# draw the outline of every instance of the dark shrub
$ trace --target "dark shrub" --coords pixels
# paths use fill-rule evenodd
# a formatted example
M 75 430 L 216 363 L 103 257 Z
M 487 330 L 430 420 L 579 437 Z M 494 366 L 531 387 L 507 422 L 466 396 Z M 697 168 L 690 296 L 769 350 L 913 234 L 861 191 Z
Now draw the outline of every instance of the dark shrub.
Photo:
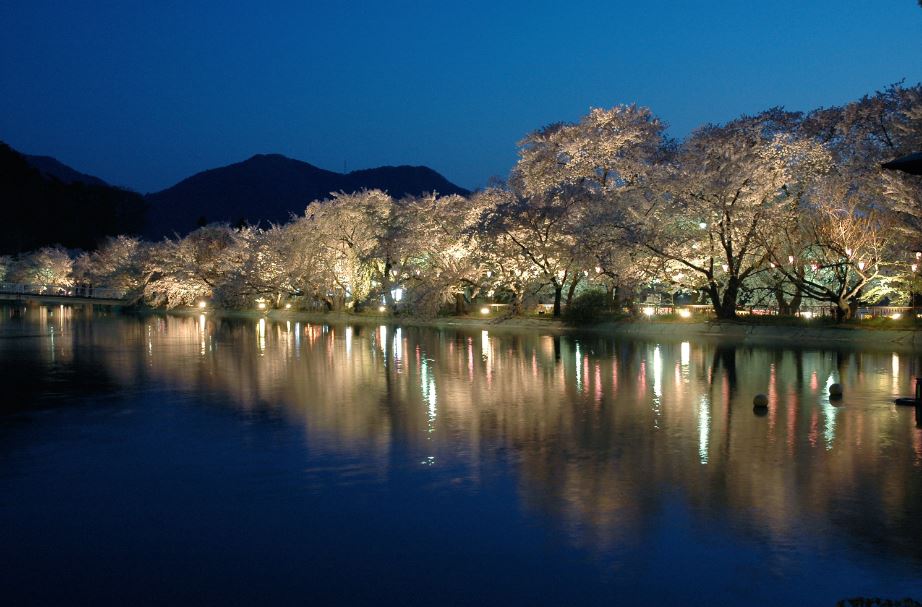
M 592 290 L 583 292 L 574 298 L 571 303 L 563 312 L 563 320 L 569 324 L 578 325 L 590 324 L 599 321 L 608 308 L 607 296 L 605 292 L 596 290 Z

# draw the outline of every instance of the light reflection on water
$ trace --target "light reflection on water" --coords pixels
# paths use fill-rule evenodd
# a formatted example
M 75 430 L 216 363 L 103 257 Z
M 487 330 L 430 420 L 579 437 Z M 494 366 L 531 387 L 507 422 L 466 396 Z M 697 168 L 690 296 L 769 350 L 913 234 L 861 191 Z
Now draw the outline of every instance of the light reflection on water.
M 563 542 L 541 565 L 551 577 L 587 556 L 599 596 L 646 593 L 724 601 L 743 596 L 760 600 L 807 597 L 828 602 L 862 593 L 922 599 L 922 438 L 911 409 L 893 406 L 892 397 L 912 392 L 911 379 L 922 372 L 922 360 L 911 354 L 746 348 L 689 342 L 648 343 L 593 336 L 553 336 L 530 332 L 442 330 L 381 326 L 332 326 L 264 319 L 229 321 L 210 317 L 89 318 L 66 308 L 38 308 L 24 313 L 5 310 L 0 323 L 0 358 L 18 396 L 5 416 L 20 419 L 46 407 L 103 393 L 153 406 L 138 394 L 167 392 L 188 405 L 170 413 L 181 424 L 188 410 L 203 416 L 209 403 L 240 415 L 259 441 L 293 446 L 301 463 L 283 476 L 273 458 L 243 462 L 237 477 L 232 469 L 220 472 L 241 492 L 251 485 L 278 503 L 323 496 L 351 503 L 355 488 L 389 487 L 398 502 L 427 499 L 441 491 L 497 511 L 511 499 L 516 513 L 493 524 L 515 528 L 525 520 L 536 521 L 541 534 Z M 480 554 L 490 542 L 473 530 L 439 553 Z M 28 481 L 29 460 L 16 456 L 22 470 L 6 469 L 0 487 Z M 8 454 L 34 447 L 17 443 L 17 426 L 8 424 L 0 437 Z M 769 413 L 757 416 L 750 403 L 759 391 L 769 396 Z M 661 568 L 683 567 L 668 591 L 661 588 Z M 844 385 L 844 401 L 831 403 L 826 392 L 833 381 Z M 279 429 L 265 420 L 298 431 L 280 444 L 271 442 Z M 718 571 L 718 562 L 748 579 L 740 585 Z M 82 378 L 88 368 L 100 379 L 89 391 Z M 424 484 L 407 489 L 398 479 L 426 479 Z

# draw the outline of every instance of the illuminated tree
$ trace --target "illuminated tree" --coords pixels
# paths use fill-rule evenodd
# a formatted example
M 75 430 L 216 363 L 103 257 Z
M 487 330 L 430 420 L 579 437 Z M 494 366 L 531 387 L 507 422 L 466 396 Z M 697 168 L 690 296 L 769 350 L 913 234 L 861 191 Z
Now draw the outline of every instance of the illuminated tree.
M 828 164 L 828 155 L 816 141 L 799 136 L 797 129 L 799 115 L 773 109 L 758 115 L 739 118 L 723 126 L 707 126 L 698 130 L 681 146 L 675 159 L 674 173 L 651 203 L 637 209 L 633 241 L 659 258 L 664 271 L 680 286 L 705 291 L 718 318 L 734 318 L 742 288 L 751 276 L 764 268 L 767 256 L 760 236 L 774 229 L 776 223 L 799 199 L 803 183 L 810 174 L 822 172 Z
M 60 246 L 46 247 L 34 252 L 18 255 L 7 270 L 9 282 L 30 284 L 49 289 L 56 287 L 69 287 L 74 284 L 73 277 L 74 262 L 67 250 Z
M 887 266 L 886 257 L 892 241 L 893 223 L 884 211 L 863 206 L 857 197 L 841 189 L 845 186 L 841 181 L 827 180 L 814 196 L 813 201 L 802 209 L 793 228 L 781 227 L 769 246 L 770 273 L 783 277 L 796 288 L 797 292 L 818 301 L 831 303 L 835 306 L 836 318 L 841 321 L 852 317 L 862 295 L 875 301 L 892 293 L 892 283 L 882 271 Z
M 211 297 L 222 284 L 227 284 L 241 265 L 243 249 L 239 244 L 240 234 L 225 224 L 212 224 L 201 228 L 178 240 L 165 240 L 152 246 L 148 258 L 144 291 L 144 300 L 151 305 L 171 308 L 183 305 L 194 305 L 199 299 Z
M 142 296 L 147 258 L 147 246 L 137 237 L 119 236 L 106 240 L 95 252 L 81 254 L 74 263 L 74 274 L 79 281 L 102 287 L 117 289 L 123 292 L 128 299 L 136 300 Z

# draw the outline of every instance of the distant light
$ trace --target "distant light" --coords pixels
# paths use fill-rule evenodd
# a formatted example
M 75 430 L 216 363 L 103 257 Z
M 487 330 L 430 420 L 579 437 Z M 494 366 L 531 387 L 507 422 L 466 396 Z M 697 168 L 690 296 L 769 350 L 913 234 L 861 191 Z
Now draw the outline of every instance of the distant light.
M 384 312 L 387 310 L 386 306 L 382 305 L 380 307 L 379 305 L 378 311 L 383 313 Z
M 801 312 L 800 316 L 805 319 L 810 319 L 813 317 L 813 313 L 810 311 L 803 311 L 805 312 Z
M 691 316 L 691 312 L 687 309 L 682 308 L 679 312 L 679 316 L 686 319 L 690 317 Z
M 267 306 L 265 302 L 259 301 L 261 302 L 257 302 L 257 308 L 260 310 L 265 310 Z
M 204 301 L 199 301 L 198 304 L 198 308 L 200 309 L 204 309 L 207 307 L 207 303 Z
M 481 314 L 485 315 L 489 314 L 491 310 L 490 309 L 489 307 L 482 307 L 480 310 Z
M 653 316 L 655 313 L 655 309 L 652 307 L 648 307 L 644 308 L 643 313 L 647 316 Z
M 286 303 L 285 305 L 285 309 L 291 309 L 291 305 L 290 303 Z
M 902 316 L 902 314 L 900 313 L 895 313 L 891 315 L 891 318 L 894 320 L 899 320 Z

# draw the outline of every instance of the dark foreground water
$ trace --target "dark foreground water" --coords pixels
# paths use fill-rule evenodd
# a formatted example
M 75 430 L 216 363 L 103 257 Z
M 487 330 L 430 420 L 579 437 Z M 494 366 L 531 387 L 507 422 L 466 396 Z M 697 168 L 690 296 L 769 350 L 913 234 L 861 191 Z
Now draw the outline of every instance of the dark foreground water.
M 313 604 L 488 605 L 667 604 L 833 605 L 839 599 L 857 596 L 922 597 L 922 430 L 916 428 L 913 409 L 893 406 L 891 398 L 910 391 L 910 377 L 922 373 L 922 360 L 903 354 L 718 347 L 699 343 L 651 343 L 519 333 L 375 327 L 328 327 L 295 322 L 217 321 L 207 317 L 113 318 L 56 307 L 0 310 L 0 601 L 4 604 Z M 765 416 L 755 415 L 750 402 L 755 392 L 767 392 L 772 405 Z M 833 381 L 844 383 L 846 399 L 831 405 L 824 390 Z

